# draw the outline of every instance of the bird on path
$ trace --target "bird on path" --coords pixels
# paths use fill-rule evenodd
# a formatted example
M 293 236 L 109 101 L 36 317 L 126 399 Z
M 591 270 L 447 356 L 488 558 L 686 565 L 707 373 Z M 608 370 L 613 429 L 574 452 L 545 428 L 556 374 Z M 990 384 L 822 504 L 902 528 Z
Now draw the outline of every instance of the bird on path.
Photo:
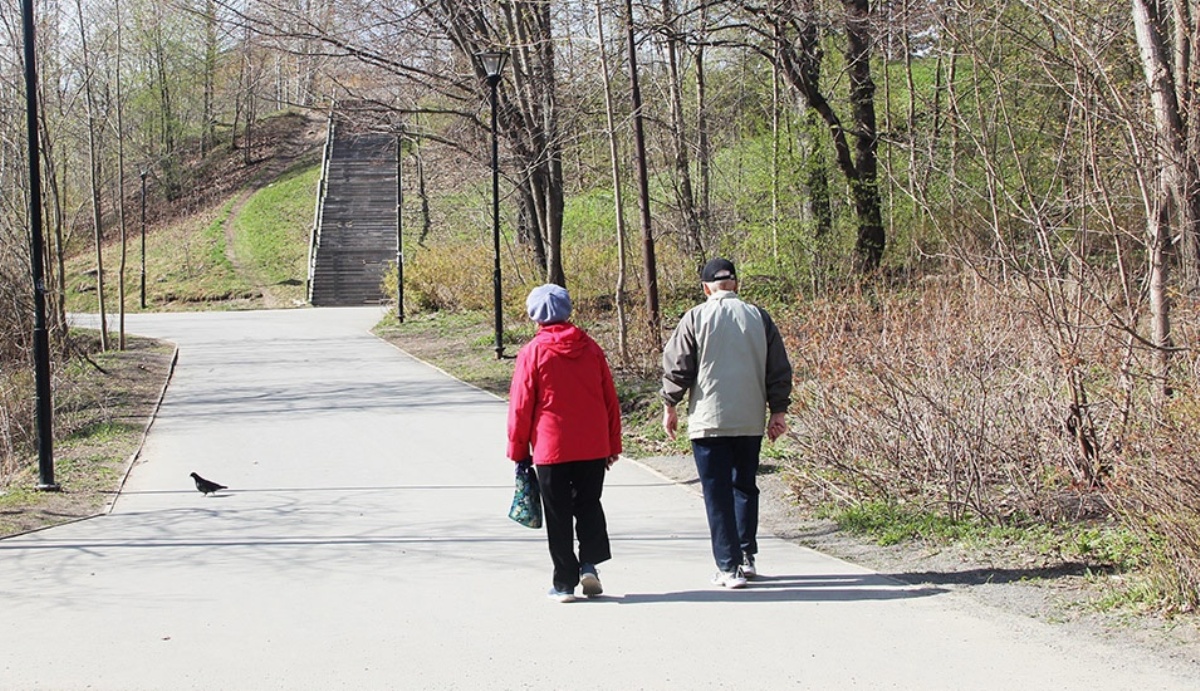
M 210 493 L 214 493 L 220 490 L 226 489 L 228 487 L 206 479 L 194 472 L 189 474 L 193 478 L 197 490 L 201 492 L 206 496 Z

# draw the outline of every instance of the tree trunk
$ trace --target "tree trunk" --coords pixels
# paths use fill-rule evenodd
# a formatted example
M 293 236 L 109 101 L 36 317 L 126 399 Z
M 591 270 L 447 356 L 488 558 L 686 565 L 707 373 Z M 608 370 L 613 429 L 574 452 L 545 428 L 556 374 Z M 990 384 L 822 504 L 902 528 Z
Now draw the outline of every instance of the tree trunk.
M 1151 316 L 1151 341 L 1156 346 L 1154 374 L 1157 395 L 1164 397 L 1170 395 L 1171 389 L 1169 380 L 1170 350 L 1172 344 L 1170 320 L 1171 304 L 1168 292 L 1169 280 L 1169 265 L 1167 258 L 1171 246 L 1168 204 L 1169 192 L 1163 185 L 1155 202 L 1152 215 L 1149 219 L 1147 244 L 1149 269 L 1148 286 Z
M 805 162 L 803 185 L 808 194 L 808 211 L 812 220 L 814 237 L 821 240 L 832 232 L 832 203 L 830 195 L 828 172 L 818 137 L 819 125 L 816 118 L 821 117 L 834 135 L 835 147 L 839 154 L 847 149 L 841 125 L 820 93 L 820 75 L 823 56 L 815 16 L 815 0 L 804 0 L 801 5 L 802 17 L 798 19 L 799 29 L 796 48 L 791 49 L 777 22 L 772 28 L 775 39 L 776 56 L 784 75 L 805 100 L 808 106 L 803 125 L 799 128 L 799 147 Z M 843 173 L 852 180 L 853 166 L 843 167 Z M 825 108 L 819 108 L 816 104 L 825 103 Z
M 648 324 L 652 341 L 656 349 L 661 349 L 661 320 L 659 306 L 655 246 L 651 226 L 650 200 L 642 102 L 637 63 L 637 50 L 632 7 L 632 0 L 625 0 L 625 15 L 632 112 L 634 127 L 635 161 L 639 193 L 639 207 L 644 259 L 644 276 Z
M 625 292 L 627 263 L 626 258 L 626 227 L 623 209 L 623 196 L 619 149 L 615 128 L 615 112 L 607 47 L 605 42 L 603 12 L 600 0 L 596 0 L 596 18 L 604 88 L 606 123 L 606 134 L 608 139 L 613 186 L 618 256 L 618 266 L 615 284 L 615 302 L 617 317 L 619 351 L 621 362 L 626 365 L 629 361 L 627 323 L 625 308 L 626 296 Z
M 537 265 L 544 275 L 547 269 L 548 263 L 546 247 L 539 220 L 539 215 L 537 209 L 538 204 L 533 189 L 529 183 L 522 183 L 517 187 L 521 197 L 518 212 L 518 238 L 530 245 Z
M 127 238 L 125 198 L 124 191 L 125 169 L 125 139 L 123 98 L 122 53 L 123 49 L 122 34 L 121 0 L 114 0 L 116 23 L 116 58 L 115 81 L 117 132 L 117 191 L 118 219 L 120 231 L 120 249 L 118 279 L 118 307 L 119 311 L 118 328 L 118 348 L 122 351 L 126 350 L 125 309 L 125 282 L 127 263 Z
M 700 179 L 699 216 L 702 240 L 705 233 L 711 232 L 709 225 L 711 217 L 711 185 L 709 127 L 705 67 L 705 52 L 704 43 L 706 39 L 703 35 L 695 51 L 697 122 L 697 162 Z M 707 25 L 706 6 L 701 11 L 701 33 Z
M 880 265 L 885 245 L 885 235 L 881 214 L 881 202 L 877 178 L 878 160 L 878 140 L 874 100 L 875 86 L 871 76 L 870 63 L 872 43 L 870 33 L 870 0 L 844 0 L 848 44 L 846 55 L 849 73 L 851 107 L 855 125 L 855 175 L 851 184 L 851 191 L 856 210 L 858 229 L 856 249 L 860 266 L 864 271 L 873 271 Z
M 812 220 L 814 237 L 820 239 L 829 236 L 833 229 L 833 210 L 829 184 L 829 173 L 817 135 L 820 126 L 817 113 L 810 108 L 807 112 L 804 125 L 800 127 L 800 146 L 805 159 L 804 186 L 808 194 L 808 208 Z
M 771 229 L 773 262 L 777 273 L 781 273 L 781 264 L 779 252 L 778 227 L 779 222 L 780 134 L 780 94 L 779 63 L 777 57 L 771 64 L 771 130 L 772 134 L 771 143 L 771 187 L 770 191 L 771 201 Z M 776 56 L 778 56 L 778 37 L 776 33 Z
M 426 182 L 422 141 L 421 137 L 414 137 L 414 145 L 415 165 L 417 181 L 417 192 L 420 200 L 421 216 L 421 228 L 418 240 L 418 245 L 423 247 L 432 227 L 432 222 L 429 198 L 426 187 Z
M 40 121 L 39 134 L 43 159 L 43 177 L 48 195 L 48 217 L 52 218 L 53 258 L 45 265 L 55 269 L 50 273 L 55 290 L 48 294 L 53 296 L 53 304 L 51 329 L 54 333 L 65 335 L 67 331 L 66 296 L 65 242 L 64 229 L 65 221 L 63 207 L 63 181 L 65 177 L 60 171 L 54 155 L 54 142 L 49 133 L 49 126 L 46 120 L 45 109 L 40 109 L 39 114 Z M 43 93 L 39 96 L 42 103 L 48 102 Z M 38 86 L 39 90 L 44 90 L 45 79 L 41 79 L 43 83 Z
M 204 34 L 204 71 L 202 127 L 201 136 L 201 157 L 207 156 L 213 145 L 215 129 L 214 103 L 215 99 L 215 83 L 218 51 L 216 9 L 214 0 L 205 0 L 204 13 L 203 17 L 205 29 Z
M 878 136 L 876 130 L 874 102 L 875 87 L 870 72 L 871 38 L 869 0 L 843 0 L 847 38 L 846 54 L 854 139 L 853 148 L 847 135 L 847 129 L 820 87 L 820 66 L 822 58 L 815 0 L 799 0 L 798 10 L 792 13 L 772 14 L 756 8 L 758 13 L 765 13 L 776 38 L 777 60 L 787 80 L 804 98 L 808 107 L 820 115 L 831 135 L 838 166 L 848 181 L 857 221 L 856 256 L 858 269 L 868 272 L 878 267 L 885 247 L 885 237 L 880 208 L 881 204 L 877 178 L 877 158 Z M 794 45 L 784 30 L 785 25 L 797 29 Z
M 169 155 L 175 152 L 174 123 L 174 115 L 172 94 L 168 74 L 166 48 L 163 32 L 163 20 L 161 14 L 164 10 L 161 5 L 156 11 L 159 15 L 152 33 L 154 65 L 159 99 L 160 135 L 164 153 Z
M 692 256 L 698 269 L 704 262 L 704 249 L 701 241 L 699 219 L 696 210 L 695 196 L 692 183 L 684 114 L 681 82 L 676 34 L 676 19 L 671 0 L 662 0 L 663 23 L 666 30 L 666 46 L 668 73 L 668 89 L 670 104 L 672 141 L 674 149 L 673 161 L 676 179 L 675 197 L 683 220 L 685 232 L 683 247 L 686 253 Z
M 76 7 L 79 21 L 82 57 L 84 62 L 84 85 L 87 119 L 90 177 L 90 192 L 95 246 L 97 293 L 100 327 L 100 349 L 106 352 L 109 348 L 105 299 L 105 289 L 103 259 L 103 236 L 100 182 L 101 178 L 98 151 L 96 113 L 97 107 L 95 101 L 93 79 L 94 75 L 87 34 L 88 25 L 85 21 L 81 0 L 76 0 Z
M 500 121 L 516 158 L 525 168 L 524 174 L 517 177 L 528 179 L 535 204 L 530 209 L 536 216 L 545 246 L 545 278 L 550 282 L 565 284 L 565 274 L 562 264 L 562 226 L 564 206 L 564 188 L 562 164 L 562 143 L 559 139 L 555 67 L 555 56 L 550 3 L 525 1 L 501 4 L 508 32 L 507 43 L 518 46 L 512 52 L 514 94 L 501 93 Z M 463 46 L 494 47 L 498 39 L 489 35 L 485 16 L 477 12 L 462 14 L 459 4 L 442 1 L 444 12 L 453 17 L 451 29 Z
M 1170 222 L 1172 205 L 1182 216 L 1186 216 L 1189 203 L 1182 167 L 1186 156 L 1184 146 L 1183 125 L 1178 108 L 1177 88 L 1171 73 L 1166 44 L 1160 31 L 1161 19 L 1156 13 L 1156 7 L 1145 0 L 1132 0 L 1132 13 L 1139 54 L 1149 91 L 1154 121 L 1160 193 L 1154 201 L 1149 220 L 1147 244 L 1149 251 L 1150 275 L 1149 284 L 1152 320 L 1152 340 L 1157 349 L 1157 374 L 1160 394 L 1170 392 L 1168 373 L 1171 342 L 1170 329 L 1170 302 L 1167 292 L 1168 266 L 1164 256 L 1170 249 Z
M 1182 262 L 1185 272 L 1185 290 L 1193 295 L 1200 293 L 1200 49 L 1200 21 L 1197 21 L 1196 11 L 1187 0 L 1174 0 L 1175 12 L 1175 55 L 1178 66 L 1175 77 L 1176 90 L 1180 99 L 1179 106 L 1184 127 L 1186 158 L 1183 165 L 1185 205 L 1181 237 L 1183 241 Z

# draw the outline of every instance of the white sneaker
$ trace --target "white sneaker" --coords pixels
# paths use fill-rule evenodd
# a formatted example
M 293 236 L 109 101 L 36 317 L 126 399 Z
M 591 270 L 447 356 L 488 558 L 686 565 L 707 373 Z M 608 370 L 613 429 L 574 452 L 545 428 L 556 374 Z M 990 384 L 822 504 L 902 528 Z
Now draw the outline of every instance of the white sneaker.
M 584 595 L 590 598 L 599 596 L 604 592 L 599 578 L 597 569 L 592 564 L 584 564 L 581 568 L 580 582 Z
M 729 589 L 738 589 L 747 586 L 747 581 L 740 566 L 733 571 L 731 572 L 718 571 L 713 577 L 712 584 Z
M 567 603 L 574 602 L 576 598 L 573 591 L 565 591 L 552 587 L 548 593 L 548 597 L 552 600 L 562 603 Z
M 754 555 L 748 553 L 744 553 L 741 568 L 743 574 L 746 579 L 753 579 L 758 575 L 755 564 Z

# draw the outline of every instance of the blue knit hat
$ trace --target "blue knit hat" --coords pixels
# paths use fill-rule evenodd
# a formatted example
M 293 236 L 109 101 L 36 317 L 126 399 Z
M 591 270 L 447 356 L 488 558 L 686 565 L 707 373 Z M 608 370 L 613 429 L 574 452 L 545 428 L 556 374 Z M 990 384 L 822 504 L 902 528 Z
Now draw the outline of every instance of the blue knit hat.
M 568 291 L 564 288 L 555 284 L 545 284 L 532 289 L 526 301 L 527 312 L 532 320 L 540 324 L 549 324 L 567 321 L 571 313 L 572 307 Z

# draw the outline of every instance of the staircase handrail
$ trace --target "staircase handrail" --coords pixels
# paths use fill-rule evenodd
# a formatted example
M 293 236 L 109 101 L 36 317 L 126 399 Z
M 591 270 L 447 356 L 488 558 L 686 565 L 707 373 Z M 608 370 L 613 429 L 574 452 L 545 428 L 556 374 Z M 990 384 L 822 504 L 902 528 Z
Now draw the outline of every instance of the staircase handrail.
M 308 273 L 306 295 L 308 302 L 312 303 L 317 254 L 319 248 L 324 204 L 327 188 L 327 183 L 329 166 L 332 155 L 332 149 L 335 132 L 334 113 L 336 106 L 336 101 L 331 108 L 327 122 L 326 140 L 323 149 L 321 171 L 317 189 L 313 223 L 310 231 Z

